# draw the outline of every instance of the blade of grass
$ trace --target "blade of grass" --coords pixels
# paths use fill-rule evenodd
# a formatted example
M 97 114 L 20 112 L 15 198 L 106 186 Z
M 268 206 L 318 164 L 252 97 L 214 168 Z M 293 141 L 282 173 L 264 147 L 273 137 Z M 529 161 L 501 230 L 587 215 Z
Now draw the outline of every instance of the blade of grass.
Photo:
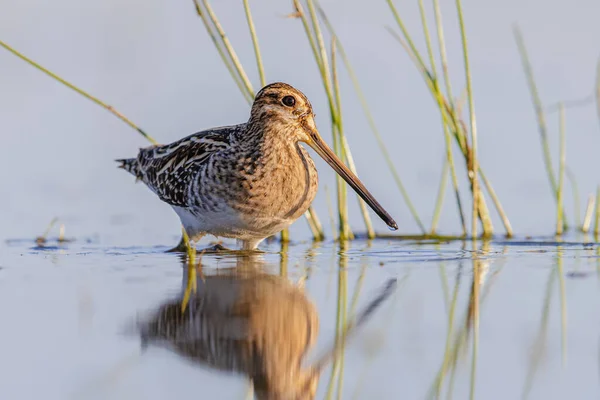
M 559 133 L 560 137 L 559 152 L 560 152 L 559 159 L 559 174 L 557 192 L 557 206 L 556 235 L 560 237 L 563 233 L 563 210 L 564 182 L 566 158 L 566 144 L 565 121 L 565 111 L 564 106 L 561 102 L 559 117 Z
M 444 117 L 443 94 L 441 93 L 431 39 L 427 22 L 423 0 L 419 0 L 419 8 L 426 44 L 428 54 L 430 62 L 430 74 L 436 95 L 437 104 L 439 109 L 442 121 L 442 125 L 444 132 L 447 160 L 451 167 L 453 178 L 453 182 L 461 224 L 463 231 L 463 235 L 467 234 L 464 215 L 460 198 L 460 194 L 457 181 L 452 152 L 450 133 L 447 125 L 444 121 Z M 436 208 L 434 211 L 434 216 L 441 214 L 446 184 L 440 185 L 441 190 L 438 193 L 439 198 L 436 202 Z M 432 222 L 431 233 L 434 233 L 437 223 L 436 219 L 434 218 L 435 223 Z M 451 108 L 455 107 L 451 102 Z M 448 94 L 450 100 L 452 95 Z M 442 176 L 443 181 L 446 176 Z
M 289 244 L 286 242 L 281 241 L 280 254 L 280 276 L 288 278 L 288 264 Z
M 600 57 L 597 64 L 597 73 L 596 80 L 595 95 L 597 111 L 598 119 L 600 123 Z
M 42 235 L 37 237 L 35 240 L 37 246 L 42 247 L 43 247 L 46 242 L 47 242 L 47 238 L 52 228 L 56 223 L 58 221 L 58 217 L 54 217 L 50 222 L 46 228 L 46 229 Z
M 325 186 L 324 191 L 325 189 L 325 194 L 328 208 L 329 212 L 330 221 L 332 232 L 335 236 L 336 232 L 336 228 L 334 210 L 329 191 L 327 186 Z
M 201 18 L 207 32 L 219 54 L 223 62 L 243 96 L 250 105 L 253 101 L 253 93 L 249 93 L 246 89 L 239 74 L 228 57 L 219 40 L 219 38 L 215 32 L 213 26 L 206 16 L 207 13 L 203 10 L 199 0 L 194 0 L 195 9 L 199 17 Z
M 474 239 L 477 235 L 477 219 L 479 190 L 477 148 L 477 132 L 475 108 L 472 87 L 469 58 L 468 53 L 467 39 L 461 2 L 460 0 L 456 0 L 456 5 L 460 28 L 463 51 L 464 65 L 467 92 L 469 108 L 471 141 L 471 148 L 469 172 L 472 180 L 473 207 L 472 220 L 471 235 Z
M 583 233 L 588 233 L 590 228 L 593 215 L 594 214 L 595 204 L 596 199 L 594 194 L 592 193 L 588 196 L 588 200 L 587 204 L 584 218 L 583 223 L 581 229 Z
M 264 70 L 258 39 L 253 21 L 249 4 L 249 0 L 244 0 L 243 2 L 248 25 L 253 44 L 257 65 L 260 81 L 262 87 L 266 86 L 266 80 Z
M 296 11 L 295 16 L 301 19 L 304 29 L 310 45 L 320 73 L 322 82 L 328 99 L 334 143 L 334 150 L 341 159 L 348 161 L 350 149 L 344 149 L 344 141 L 343 132 L 340 128 L 341 113 L 336 106 L 332 81 L 332 71 L 329 66 L 322 33 L 315 10 L 314 2 L 311 0 L 306 1 L 309 13 L 307 16 L 299 0 L 293 2 Z M 340 230 L 340 239 L 345 240 L 353 236 L 348 223 L 348 220 L 343 218 L 343 210 L 339 220 Z M 338 183 L 338 211 L 342 210 L 345 206 L 339 207 L 340 204 L 346 204 L 346 199 L 344 194 L 345 186 L 339 176 L 335 176 Z M 311 19 L 309 24 L 308 15 Z M 352 170 L 352 165 L 348 166 Z M 356 170 L 351 171 L 356 174 Z
M 244 70 L 234 49 L 230 42 L 228 37 L 222 27 L 208 0 L 203 0 L 204 6 L 220 38 L 222 43 L 227 51 L 230 57 L 233 64 L 238 72 L 240 76 L 247 93 L 253 96 L 254 94 L 254 90 L 247 75 Z
M 498 197 L 490 182 L 487 178 L 480 166 L 479 169 L 479 174 L 483 184 L 485 186 L 488 193 L 502 221 L 505 228 L 507 238 L 513 237 L 513 232 L 512 227 L 507 215 L 504 210 Z
M 323 241 L 325 237 L 322 225 L 317 215 L 312 206 L 305 212 L 305 217 L 307 220 L 312 233 L 314 241 Z
M 43 72 L 52 78 L 100 106 L 107 110 L 120 119 L 143 136 L 150 142 L 155 145 L 159 143 L 158 142 L 113 107 L 88 93 L 57 75 L 16 50 L 2 41 L 0 41 L 0 45 L 4 48 L 30 65 Z
M 339 135 L 341 140 L 341 144 L 349 166 L 352 171 L 356 171 L 355 164 L 343 130 L 342 114 L 341 95 L 337 70 L 337 59 L 336 55 L 338 42 L 336 37 L 332 36 L 332 48 L 331 55 L 334 92 L 336 106 L 339 117 L 338 123 Z M 369 214 L 364 201 L 357 197 L 359 205 L 367 231 L 367 236 L 370 240 L 375 238 L 375 234 Z
M 442 72 L 446 88 L 446 96 L 449 100 L 450 110 L 454 116 L 454 119 L 458 119 L 458 112 L 455 106 L 452 93 L 448 67 L 444 35 L 444 31 L 440 8 L 438 0 L 433 0 L 434 13 L 440 53 L 440 57 L 442 65 Z M 450 133 L 447 126 L 443 121 L 444 127 L 444 133 L 446 145 L 447 159 L 451 168 L 452 183 L 454 188 L 457 206 L 461 223 L 463 235 L 467 235 L 467 230 L 458 183 L 457 176 L 452 153 Z M 432 224 L 432 233 L 436 226 Z M 432 65 L 434 65 L 433 58 L 432 59 Z M 443 112 L 440 105 L 440 111 Z M 440 91 L 438 83 L 438 91 Z M 442 120 L 444 119 L 442 114 Z
M 548 138 L 546 119 L 544 109 L 542 103 L 534 77 L 533 71 L 525 44 L 523 36 L 519 27 L 515 24 L 513 27 L 513 31 L 522 63 L 523 68 L 529 88 L 534 108 L 538 122 L 538 126 L 543 152 L 544 162 L 552 193 L 556 200 L 558 185 L 553 167 Z M 568 223 L 565 217 L 565 223 L 564 230 L 568 230 Z
M 434 235 L 436 232 L 438 222 L 441 215 L 441 211 L 443 204 L 445 189 L 447 184 L 449 171 L 449 164 L 447 159 L 445 157 L 443 164 L 439 187 L 433 214 L 431 223 L 430 234 Z
M 322 79 L 326 88 L 329 87 L 326 91 L 329 98 L 330 108 L 333 111 L 332 116 L 333 134 L 338 136 L 338 156 L 347 163 L 351 171 L 355 174 L 357 174 L 356 170 L 348 144 L 344 134 L 342 119 L 341 100 L 339 93 L 339 85 L 337 77 L 337 68 L 335 56 L 337 51 L 337 41 L 335 37 L 332 37 L 331 58 L 332 58 L 331 73 L 329 71 L 327 56 L 324 50 L 324 41 L 318 18 L 315 9 L 315 2 L 312 0 L 307 0 L 307 5 L 315 37 L 316 37 L 321 59 L 321 65 L 324 72 Z M 365 203 L 357 196 L 369 238 L 374 238 L 374 233 L 371 221 Z M 336 176 L 338 183 L 338 195 L 340 204 L 343 208 L 347 208 L 347 188 L 341 177 Z M 341 239 L 353 238 L 354 236 L 350 228 L 346 210 L 344 219 L 340 218 Z
M 600 232 L 600 185 L 597 187 L 596 198 L 595 219 L 594 234 L 596 238 L 597 239 Z
M 347 240 L 353 237 L 348 224 L 347 193 L 347 188 L 344 182 L 339 175 L 336 174 L 337 189 L 338 195 L 338 208 L 339 220 L 340 240 Z M 343 160 L 343 152 L 341 140 L 343 133 L 343 129 L 338 100 L 339 102 L 339 90 L 336 94 L 334 88 L 334 101 L 336 112 L 333 125 L 333 144 L 334 150 Z M 332 39 L 331 46 L 331 55 L 332 65 L 331 67 L 333 76 L 334 86 L 337 82 L 337 65 L 336 60 L 335 41 Z
M 574 209 L 573 210 L 574 212 L 575 226 L 581 228 L 581 220 L 580 199 L 579 188 L 576 177 L 572 170 L 565 164 L 565 174 L 568 179 L 571 186 L 574 205 L 573 204 Z
M 295 9 L 295 16 L 301 20 L 305 33 L 313 53 L 313 56 L 317 64 L 321 78 L 327 97 L 329 105 L 332 129 L 332 133 L 334 144 L 334 151 L 336 151 L 337 136 L 335 131 L 337 118 L 331 87 L 327 79 L 328 67 L 325 67 L 323 58 L 324 52 L 321 47 L 322 39 L 318 49 L 317 44 L 316 33 L 313 33 L 307 17 L 299 0 L 293 0 L 293 4 Z M 340 217 L 340 239 L 345 239 L 345 234 L 344 221 Z M 336 179 L 338 198 L 338 205 L 340 202 L 340 197 L 341 193 L 339 189 L 341 185 L 339 175 Z M 338 207 L 338 214 L 340 210 L 340 207 Z

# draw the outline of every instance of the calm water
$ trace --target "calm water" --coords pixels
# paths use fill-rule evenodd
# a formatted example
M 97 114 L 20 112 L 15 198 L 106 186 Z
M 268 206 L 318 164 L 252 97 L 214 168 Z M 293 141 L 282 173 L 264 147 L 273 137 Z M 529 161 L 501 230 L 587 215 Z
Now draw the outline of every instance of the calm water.
M 600 301 L 600 261 L 597 245 L 575 242 L 556 243 L 547 237 L 527 242 L 497 240 L 478 244 L 476 249 L 461 242 L 434 244 L 379 240 L 371 242 L 355 241 L 342 250 L 334 243 L 297 243 L 282 251 L 278 242 L 267 244 L 258 262 L 262 271 L 283 276 L 293 283 L 303 281 L 307 299 L 315 304 L 320 320 L 319 339 L 307 358 L 309 362 L 331 345 L 335 335 L 338 290 L 346 291 L 348 308 L 356 297 L 358 309 L 370 301 L 390 278 L 398 279 L 397 289 L 349 343 L 344 353 L 343 398 L 420 399 L 436 393 L 436 379 L 444 361 L 450 311 L 454 310 L 453 328 L 450 337 L 450 354 L 464 331 L 473 287 L 473 265 L 478 265 L 481 271 L 479 337 L 475 382 L 476 398 L 591 399 L 600 395 L 599 378 L 600 357 L 599 348 L 600 324 L 595 314 Z M 242 375 L 223 373 L 197 364 L 162 346 L 151 346 L 142 353 L 140 338 L 132 328 L 134 322 L 181 295 L 187 273 L 178 255 L 162 253 L 167 247 L 111 247 L 96 239 L 81 239 L 57 248 L 51 239 L 47 248 L 37 248 L 32 239 L 3 242 L 0 254 L 0 314 L 3 320 L 0 336 L 0 397 L 8 399 L 155 399 L 197 396 L 243 400 L 249 387 Z M 444 376 L 440 397 L 467 398 L 472 382 L 471 333 L 459 352 L 457 362 Z M 238 265 L 240 258 L 230 255 L 204 255 L 202 262 L 206 277 Z M 329 367 L 321 376 L 317 398 L 325 398 L 331 375 Z

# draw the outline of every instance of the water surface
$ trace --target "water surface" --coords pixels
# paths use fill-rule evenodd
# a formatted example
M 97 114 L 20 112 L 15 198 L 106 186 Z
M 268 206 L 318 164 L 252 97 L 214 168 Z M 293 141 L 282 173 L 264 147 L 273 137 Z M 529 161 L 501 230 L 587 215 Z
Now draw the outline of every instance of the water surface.
M 474 380 L 476 398 L 501 399 L 526 397 L 531 399 L 596 398 L 599 394 L 599 320 L 595 316 L 600 300 L 600 284 L 598 246 L 577 238 L 561 244 L 549 237 L 525 241 L 496 240 L 472 246 L 470 242 L 423 243 L 391 240 L 355 241 L 341 249 L 337 243 L 292 243 L 286 250 L 278 242 L 266 243 L 260 256 L 261 272 L 282 276 L 293 284 L 302 282 L 307 299 L 314 303 L 321 322 L 317 343 L 306 359 L 309 363 L 329 347 L 335 338 L 338 292 L 347 293 L 348 308 L 356 297 L 358 309 L 370 301 L 391 277 L 399 281 L 396 291 L 346 345 L 343 361 L 343 398 L 425 399 L 439 392 L 441 397 L 468 398 L 472 383 L 472 328 L 458 354 L 456 365 L 448 368 L 438 386 L 448 340 L 451 355 L 467 325 L 473 287 L 473 267 L 480 268 L 480 299 L 479 337 Z M 155 399 L 197 396 L 240 399 L 247 395 L 248 381 L 241 375 L 225 373 L 200 365 L 158 345 L 142 351 L 140 337 L 132 329 L 133 323 L 183 292 L 187 273 L 179 255 L 163 253 L 167 246 L 116 247 L 92 238 L 59 245 L 50 238 L 45 248 L 37 247 L 33 240 L 11 240 L 0 245 L 0 314 L 3 320 L 0 336 L 0 397 L 14 399 Z M 206 254 L 202 257 L 203 273 L 210 276 L 237 266 L 239 256 Z M 329 367 L 322 375 L 316 398 L 325 398 L 331 376 Z M 454 314 L 452 334 L 448 336 L 449 315 Z

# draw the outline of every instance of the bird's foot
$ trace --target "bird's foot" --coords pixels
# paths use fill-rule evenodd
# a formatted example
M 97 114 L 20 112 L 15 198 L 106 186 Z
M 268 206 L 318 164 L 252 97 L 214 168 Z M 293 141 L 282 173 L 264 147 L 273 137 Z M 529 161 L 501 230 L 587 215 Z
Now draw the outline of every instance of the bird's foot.
M 203 252 L 208 253 L 214 253 L 227 252 L 231 252 L 235 250 L 233 250 L 228 248 L 219 243 L 217 243 L 203 250 Z
M 182 237 L 179 243 L 173 248 L 166 251 L 168 253 L 187 253 L 187 247 L 186 242 L 183 237 Z

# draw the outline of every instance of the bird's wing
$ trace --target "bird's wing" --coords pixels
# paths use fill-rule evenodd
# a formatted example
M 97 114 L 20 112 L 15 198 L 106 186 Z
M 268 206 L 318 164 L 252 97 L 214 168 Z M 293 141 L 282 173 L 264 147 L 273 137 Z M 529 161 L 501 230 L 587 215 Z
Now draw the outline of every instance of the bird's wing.
M 187 205 L 188 189 L 193 179 L 199 170 L 213 154 L 230 147 L 230 136 L 239 126 L 230 126 L 199 132 L 167 145 L 157 146 L 141 149 L 137 158 L 140 179 L 165 202 L 171 205 L 182 206 Z

